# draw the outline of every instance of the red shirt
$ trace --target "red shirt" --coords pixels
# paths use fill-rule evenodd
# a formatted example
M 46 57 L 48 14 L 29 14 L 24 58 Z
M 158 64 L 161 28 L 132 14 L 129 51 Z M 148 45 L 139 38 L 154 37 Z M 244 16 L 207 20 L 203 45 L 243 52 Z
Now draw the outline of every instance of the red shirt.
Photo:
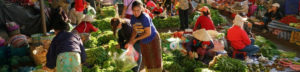
M 75 29 L 79 32 L 77 33 L 90 33 L 91 31 L 95 32 L 99 30 L 95 27 L 89 22 L 86 22 L 84 21 L 82 22 L 77 26 L 76 27 Z M 86 23 L 86 27 L 87 26 L 85 31 L 84 32 L 85 27 L 85 23 Z
M 163 8 L 161 8 L 155 7 L 152 12 L 157 12 L 162 13 L 163 12 Z
M 227 40 L 229 40 L 232 47 L 235 49 L 239 50 L 245 48 L 245 46 L 250 45 L 251 43 L 251 41 L 246 32 L 243 30 L 238 26 L 234 26 L 228 30 L 227 35 Z
M 196 31 L 198 28 L 199 23 L 201 27 L 200 28 L 200 29 L 205 28 L 207 30 L 216 30 L 212 21 L 209 17 L 205 16 L 200 16 L 197 20 L 195 26 L 193 30 Z
M 84 5 L 85 5 L 84 0 L 75 0 L 75 7 L 76 11 L 83 12 L 84 8 L 85 10 Z
M 147 9 L 144 9 L 144 12 L 148 14 L 152 19 L 154 18 L 153 14 Z

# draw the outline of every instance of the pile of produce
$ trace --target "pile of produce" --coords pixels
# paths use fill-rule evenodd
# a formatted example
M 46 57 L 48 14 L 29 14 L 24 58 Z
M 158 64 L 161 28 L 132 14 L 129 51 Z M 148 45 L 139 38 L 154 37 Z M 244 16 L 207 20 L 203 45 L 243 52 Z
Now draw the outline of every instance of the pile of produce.
M 90 40 L 83 45 L 87 48 L 93 48 L 94 47 L 103 45 L 109 43 L 110 40 L 116 40 L 115 36 L 114 36 L 112 31 L 102 31 L 104 32 L 99 31 L 97 32 L 92 32 L 90 38 Z
M 95 65 L 93 64 L 100 65 L 102 66 L 106 60 L 107 61 L 109 58 L 108 52 L 103 48 L 101 47 L 98 48 L 91 48 L 86 50 L 87 57 L 86 62 L 87 63 L 90 65 Z
M 99 14 L 97 14 L 97 19 L 101 19 L 109 17 L 115 17 L 116 13 L 115 8 L 113 6 L 110 6 L 106 7 L 101 8 L 100 12 L 101 10 L 101 13 Z
M 221 15 L 219 11 L 214 9 L 210 9 L 211 13 L 211 17 L 215 26 L 226 24 L 227 22 Z
M 213 62 L 212 60 L 209 64 L 209 67 L 215 70 L 230 72 L 247 72 L 248 68 L 246 65 L 246 63 L 240 60 L 231 58 L 231 57 L 220 55 L 219 56 L 215 56 L 213 60 Z
M 286 24 L 295 23 L 299 23 L 300 21 L 300 20 L 299 20 L 294 16 L 288 16 L 284 17 L 279 21 Z
M 112 19 L 110 16 L 109 18 L 105 18 L 100 20 L 97 20 L 93 22 L 91 23 L 101 31 L 107 30 L 111 30 L 110 21 Z
M 178 16 L 171 16 L 173 17 L 169 17 L 164 19 L 156 18 L 152 20 L 154 25 L 155 25 L 155 27 L 159 29 L 168 28 L 174 28 L 175 27 L 176 28 L 180 26 L 180 21 Z
M 204 64 L 200 61 L 198 61 L 194 59 L 190 59 L 189 57 L 185 56 L 178 50 L 175 50 L 169 53 L 163 53 L 163 62 L 164 68 L 170 72 L 192 72 L 195 70 L 193 69 L 200 68 L 204 68 L 208 66 Z
M 289 26 L 294 27 L 300 27 L 300 23 L 290 23 Z M 300 22 L 300 21 L 299 20 L 299 22 Z
M 274 43 L 268 40 L 261 36 L 256 36 L 255 43 L 256 46 L 257 44 L 260 48 L 260 53 L 262 53 L 262 55 L 270 59 L 273 59 L 271 58 L 275 55 L 279 55 L 280 53 L 280 51 L 279 51 Z

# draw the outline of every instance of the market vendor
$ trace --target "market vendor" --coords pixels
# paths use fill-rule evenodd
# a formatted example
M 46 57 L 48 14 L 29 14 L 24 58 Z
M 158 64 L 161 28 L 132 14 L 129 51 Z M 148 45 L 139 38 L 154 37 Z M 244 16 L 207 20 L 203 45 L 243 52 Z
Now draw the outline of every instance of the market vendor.
M 278 3 L 274 3 L 273 5 L 272 3 L 272 7 L 268 10 L 267 14 L 266 12 L 263 18 L 264 26 L 263 34 L 264 33 L 269 31 L 268 26 L 269 23 L 273 20 L 280 20 L 283 16 L 281 12 L 279 10 L 280 4 Z
M 42 68 L 45 70 L 52 69 L 56 68 L 56 72 L 68 72 L 77 71 L 81 72 L 82 71 L 81 67 L 81 63 L 85 62 L 86 56 L 85 50 L 80 38 L 77 34 L 74 34 L 70 32 L 67 32 L 67 26 L 68 26 L 58 15 L 57 19 L 58 18 L 53 26 L 55 33 L 56 36 L 53 39 L 48 50 L 46 57 L 47 61 L 45 66 Z
M 111 22 L 112 30 L 115 36 L 117 35 L 118 37 L 118 41 L 120 48 L 125 48 L 125 44 L 128 43 L 129 43 L 131 37 L 132 31 L 133 30 L 132 26 L 129 21 L 131 20 L 117 18 L 113 18 L 112 20 L 111 18 Z M 142 56 L 140 46 L 137 42 L 135 45 L 134 43 L 134 49 L 139 53 L 139 57 L 137 58 L 139 58 L 137 62 L 138 65 L 132 69 L 135 72 L 139 72 L 140 67 L 142 60 Z
M 197 31 L 196 30 L 204 28 L 204 29 L 209 30 L 216 30 L 212 20 L 210 16 L 210 11 L 208 7 L 206 6 L 205 6 L 201 8 L 200 11 L 200 13 L 201 11 L 203 15 L 202 16 L 198 16 L 200 17 L 198 18 L 194 27 L 193 31 Z
M 212 39 L 205 29 L 200 29 L 196 31 L 192 34 L 195 39 L 194 41 L 193 39 L 193 44 L 197 51 L 196 51 L 199 55 L 199 59 L 202 60 L 204 59 L 205 55 L 207 55 L 209 52 L 208 51 L 213 48 L 214 48 L 214 43 L 213 45 Z
M 143 62 L 145 65 L 145 66 L 149 72 L 162 72 L 162 60 L 161 43 L 158 31 L 156 29 L 149 15 L 143 12 L 143 4 L 138 1 L 134 1 L 132 5 L 132 9 L 133 15 L 132 15 L 130 24 L 132 24 L 133 28 L 133 30 L 129 43 L 126 44 L 125 47 L 128 47 L 128 45 L 133 45 L 136 43 L 140 44 L 143 58 Z M 137 42 L 138 41 L 140 42 Z
M 160 3 L 162 2 L 158 3 L 154 9 L 153 8 L 152 13 L 154 13 L 156 16 L 162 13 L 163 12 L 163 8 L 161 6 L 162 3 Z
M 227 39 L 230 43 L 231 47 L 233 47 L 233 49 L 244 52 L 247 52 L 247 57 L 245 57 L 246 61 L 248 62 L 252 62 L 252 60 L 248 58 L 250 57 L 248 56 L 251 56 L 260 50 L 259 49 L 258 47 L 254 45 L 254 39 L 250 39 L 246 32 L 243 28 L 244 22 L 246 22 L 247 18 L 245 17 L 241 17 L 240 15 L 236 15 L 236 16 L 233 23 L 234 23 L 232 27 L 228 30 L 227 35 Z
M 91 22 L 94 21 L 94 17 L 91 15 L 86 15 L 82 22 L 77 26 L 75 28 L 73 31 L 74 33 L 78 33 L 82 39 L 82 40 L 84 43 L 88 41 L 89 39 L 90 33 L 93 32 L 97 32 L 98 30 L 98 28 L 94 27 L 92 23 L 91 25 Z

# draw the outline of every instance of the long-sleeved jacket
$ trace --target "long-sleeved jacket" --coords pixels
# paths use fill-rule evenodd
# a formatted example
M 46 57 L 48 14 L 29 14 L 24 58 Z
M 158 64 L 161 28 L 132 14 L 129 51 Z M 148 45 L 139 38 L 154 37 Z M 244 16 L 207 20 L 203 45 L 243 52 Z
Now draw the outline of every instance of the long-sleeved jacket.
M 46 56 L 47 60 L 46 66 L 49 68 L 55 68 L 56 66 L 56 61 L 57 57 L 60 53 L 67 52 L 76 52 L 80 53 L 82 63 L 85 62 L 86 56 L 85 50 L 83 45 L 81 41 L 81 38 L 77 35 L 69 32 L 63 31 L 59 32 L 56 36 L 52 41 L 49 50 L 48 48 L 48 52 Z

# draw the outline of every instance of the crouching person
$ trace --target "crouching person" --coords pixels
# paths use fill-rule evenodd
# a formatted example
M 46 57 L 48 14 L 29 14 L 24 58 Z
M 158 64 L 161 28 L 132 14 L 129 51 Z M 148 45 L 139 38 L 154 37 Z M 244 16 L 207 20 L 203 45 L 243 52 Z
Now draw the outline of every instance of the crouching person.
M 243 25 L 244 23 L 247 19 L 247 17 L 243 17 L 239 15 L 235 15 L 237 16 L 235 17 L 233 26 L 228 30 L 227 35 L 227 39 L 228 39 L 230 43 L 233 48 L 233 49 L 244 52 L 247 52 L 247 57 L 245 58 L 247 62 L 252 62 L 251 58 L 250 60 L 249 57 L 250 56 L 251 56 L 260 50 L 259 49 L 258 47 L 254 45 L 254 39 L 250 39 L 246 32 L 243 28 Z
M 131 36 L 133 28 L 132 27 L 130 23 L 128 22 L 131 20 L 117 18 L 113 18 L 112 20 L 111 18 L 111 24 L 112 30 L 115 36 L 119 37 L 118 38 L 119 47 L 123 49 L 125 49 L 125 44 L 128 43 L 129 43 Z M 138 58 L 137 63 L 138 65 L 132 69 L 135 72 L 139 72 L 141 63 L 142 61 L 142 56 L 140 46 L 139 44 L 134 44 L 134 48 L 139 54 L 139 60 Z
M 86 55 L 85 50 L 81 41 L 81 37 L 76 34 L 70 33 L 72 32 L 67 32 L 67 26 L 68 26 L 61 18 L 57 17 L 58 18 L 60 18 L 54 21 L 58 21 L 53 24 L 53 27 L 55 31 L 55 35 L 56 35 L 52 41 L 50 47 L 46 56 L 47 62 L 45 66 L 43 68 L 44 70 L 48 70 L 48 68 L 52 69 L 56 68 L 56 72 L 82 72 L 81 65 L 85 60 L 86 59 Z

